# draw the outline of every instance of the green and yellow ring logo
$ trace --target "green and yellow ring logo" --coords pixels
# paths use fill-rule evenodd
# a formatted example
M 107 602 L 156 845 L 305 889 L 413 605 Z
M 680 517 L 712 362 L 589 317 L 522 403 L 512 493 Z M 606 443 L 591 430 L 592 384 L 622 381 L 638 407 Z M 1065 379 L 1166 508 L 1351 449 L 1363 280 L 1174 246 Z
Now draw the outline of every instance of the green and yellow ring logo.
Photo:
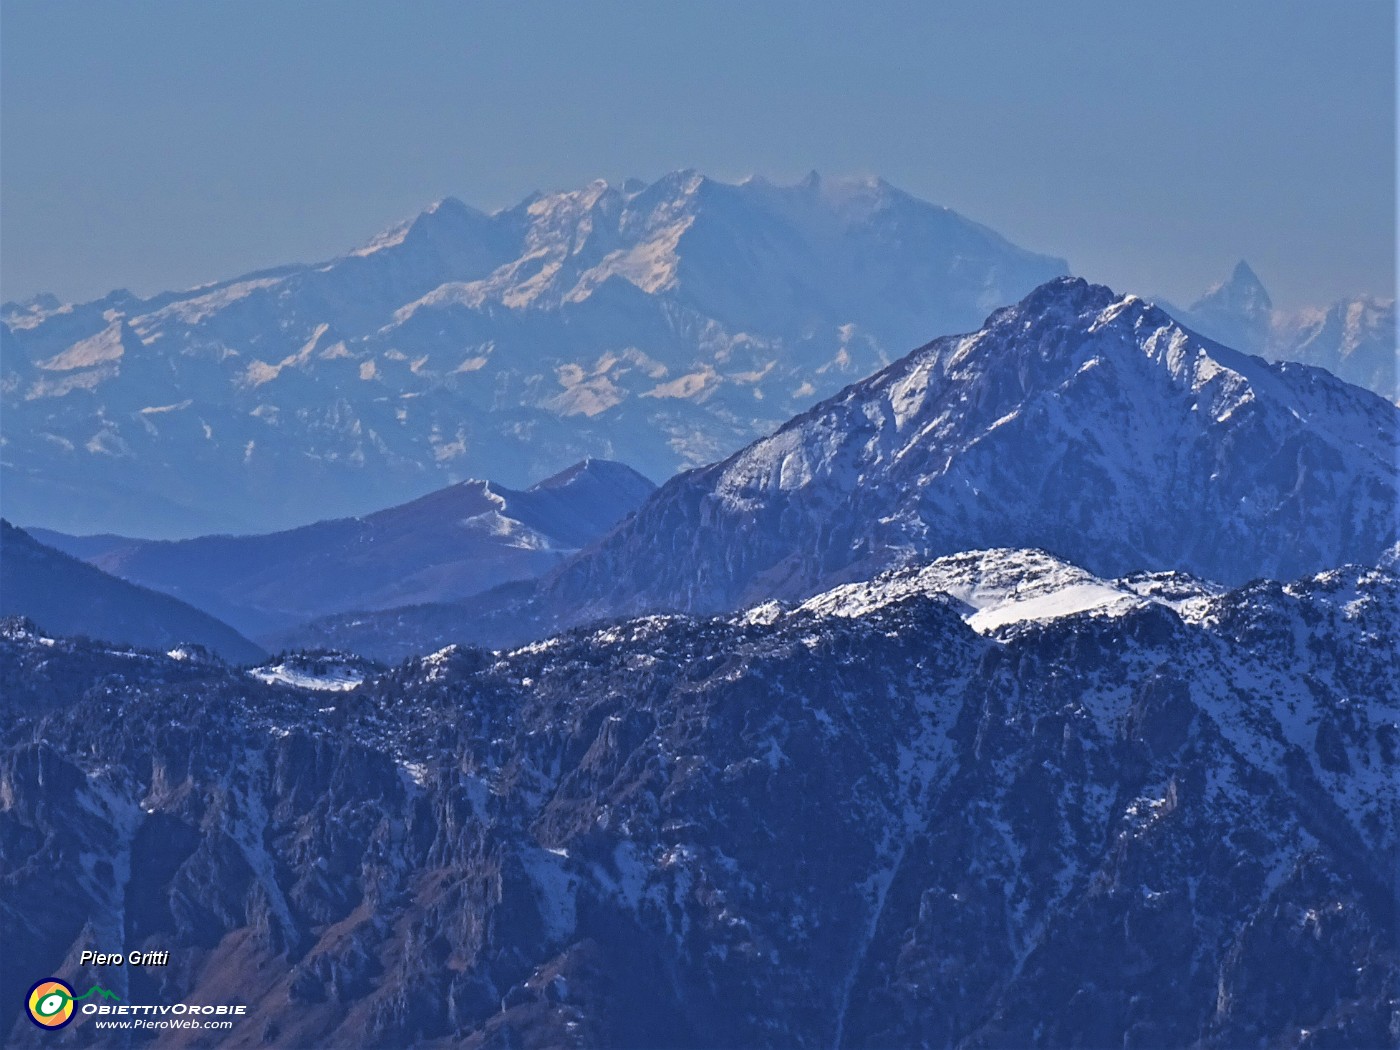
M 73 989 L 65 982 L 51 977 L 35 983 L 30 990 L 27 999 L 27 1010 L 31 1021 L 42 1028 L 51 1030 L 61 1028 L 71 1022 L 75 1011 Z

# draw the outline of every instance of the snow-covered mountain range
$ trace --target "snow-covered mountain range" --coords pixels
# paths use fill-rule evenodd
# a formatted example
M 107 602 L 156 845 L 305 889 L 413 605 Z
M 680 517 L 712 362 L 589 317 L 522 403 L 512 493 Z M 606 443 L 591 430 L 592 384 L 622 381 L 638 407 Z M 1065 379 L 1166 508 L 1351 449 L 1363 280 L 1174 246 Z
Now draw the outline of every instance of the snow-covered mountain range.
M 346 257 L 166 296 L 6 306 L 3 355 L 5 510 L 74 529 L 285 523 L 397 506 L 270 535 L 162 541 L 44 535 L 98 564 L 259 624 L 355 606 L 264 639 L 275 658 L 190 606 L 107 575 L 0 522 L 2 612 L 0 672 L 0 938 L 7 968 L 92 984 L 79 949 L 169 950 L 169 965 L 112 970 L 122 1001 L 244 1003 L 234 1043 L 301 1046 L 654 1047 L 1372 1047 L 1396 1043 L 1400 972 L 1394 878 L 1400 853 L 1400 406 L 1314 366 L 1264 361 L 1197 333 L 1199 327 L 1267 351 L 1282 326 L 1247 267 L 1182 315 L 1077 279 L 975 225 L 872 180 L 731 186 L 684 174 L 537 198 L 489 216 L 448 201 Z M 623 465 L 590 458 L 530 488 L 511 488 L 591 452 L 621 454 L 656 475 L 700 461 L 659 488 Z M 1316 328 L 1360 361 L 1368 319 Z M 19 995 L 0 997 L 0 1042 L 26 1040 Z
M 114 532 L 159 537 L 289 528 L 322 518 L 364 514 L 476 475 L 519 487 L 588 456 L 623 460 L 656 480 L 721 457 L 936 333 L 974 329 L 990 311 L 1067 269 L 1064 260 L 1023 251 L 992 231 L 875 179 L 807 180 L 788 187 L 753 178 L 737 186 L 681 171 L 648 185 L 635 181 L 539 195 L 490 216 L 450 198 L 343 257 L 320 264 L 288 266 L 146 299 L 121 291 L 94 302 L 64 305 L 47 296 L 3 309 L 3 445 L 0 454 L 7 514 L 20 522 L 74 532 Z
M 1317 365 L 1354 384 L 1369 388 L 1395 402 L 1400 402 L 1400 383 L 1397 379 L 1397 337 L 1395 299 L 1364 296 L 1343 299 L 1326 306 L 1292 311 L 1277 309 L 1262 282 L 1247 262 L 1240 261 L 1228 279 L 1215 285 L 1188 308 L 1164 307 L 1193 329 L 1230 346 L 1275 360 L 1290 360 Z
M 885 569 L 985 547 L 1042 548 L 1109 579 L 1139 572 L 1177 571 L 1232 585 L 1258 577 L 1286 579 L 1345 563 L 1375 564 L 1397 539 L 1396 505 L 1400 498 L 1400 408 L 1309 365 L 1268 363 L 1199 337 L 1150 303 L 1075 279 L 1061 277 L 992 316 L 976 334 L 940 338 L 814 408 L 722 462 L 672 478 L 620 527 L 530 588 L 503 591 L 470 609 L 399 610 L 373 619 L 321 623 L 293 640 L 374 650 L 414 638 L 468 637 L 499 645 L 596 619 L 656 612 L 725 612 L 771 599 L 800 599 L 841 582 L 865 579 Z

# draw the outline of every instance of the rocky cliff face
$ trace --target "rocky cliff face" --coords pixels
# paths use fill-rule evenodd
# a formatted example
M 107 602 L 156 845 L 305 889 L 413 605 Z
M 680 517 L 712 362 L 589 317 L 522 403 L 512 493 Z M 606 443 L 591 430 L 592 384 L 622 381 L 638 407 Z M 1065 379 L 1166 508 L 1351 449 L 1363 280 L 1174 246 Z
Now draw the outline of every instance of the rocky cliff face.
M 1111 585 L 1036 553 L 1003 550 L 845 588 L 796 607 L 773 604 L 725 618 L 650 617 L 564 635 L 505 653 L 451 647 L 339 692 L 267 684 L 214 662 L 122 654 L 42 637 L 34 626 L 11 621 L 0 641 L 0 879 L 7 970 L 77 976 L 76 950 L 90 943 L 173 948 L 170 968 L 137 970 L 118 992 L 137 1002 L 191 995 L 250 1004 L 227 1044 L 550 1046 L 1382 1046 L 1400 1038 L 1400 975 L 1394 895 L 1400 762 L 1398 580 L 1382 570 L 1342 569 L 1289 584 L 1257 583 L 1225 594 L 1170 574 Z M 18 1046 L 45 1038 L 4 1002 L 0 1026 Z M 61 907 L 30 907 L 54 886 L 71 887 Z

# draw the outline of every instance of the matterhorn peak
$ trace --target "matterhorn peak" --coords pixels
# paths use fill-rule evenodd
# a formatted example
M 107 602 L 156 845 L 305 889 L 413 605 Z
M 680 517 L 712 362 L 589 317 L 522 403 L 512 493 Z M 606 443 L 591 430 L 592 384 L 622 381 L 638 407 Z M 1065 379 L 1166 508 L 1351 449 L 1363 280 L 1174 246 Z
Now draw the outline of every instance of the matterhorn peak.
M 1239 260 L 1227 280 L 1214 285 L 1188 309 L 1189 322 L 1210 337 L 1248 352 L 1260 352 L 1266 343 L 1273 315 L 1273 303 L 1257 274 L 1244 260 Z
M 1229 278 L 1212 286 L 1191 308 L 1193 312 L 1230 312 L 1255 316 L 1272 310 L 1272 301 L 1260 278 L 1245 260 L 1239 260 Z
M 1236 286 L 1251 285 L 1262 288 L 1262 283 L 1253 269 L 1246 260 L 1242 259 L 1236 263 L 1228 283 Z

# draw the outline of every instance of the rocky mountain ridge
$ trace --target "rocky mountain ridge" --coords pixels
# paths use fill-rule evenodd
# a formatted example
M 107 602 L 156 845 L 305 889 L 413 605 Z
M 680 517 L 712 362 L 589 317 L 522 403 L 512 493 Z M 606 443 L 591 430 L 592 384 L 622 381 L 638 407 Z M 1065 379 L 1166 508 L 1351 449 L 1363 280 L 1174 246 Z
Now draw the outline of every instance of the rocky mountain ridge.
M 521 492 L 489 481 L 467 481 L 361 518 L 320 522 L 283 533 L 249 536 L 210 536 L 181 541 L 155 541 L 112 536 L 77 537 L 33 529 L 36 538 L 123 579 L 180 598 L 214 614 L 252 637 L 261 637 L 334 612 L 368 611 L 407 604 L 464 599 L 506 581 L 532 578 L 554 567 L 570 554 L 600 537 L 640 504 L 656 486 L 623 464 L 588 459 Z
M 961 551 L 991 546 L 1042 548 L 1107 580 L 1141 572 L 1180 572 L 1228 584 L 1301 575 L 1343 562 L 1376 563 L 1398 538 L 1394 508 L 1400 498 L 1400 409 L 1310 366 L 1268 363 L 1203 339 L 1148 302 L 1066 277 L 995 313 L 978 333 L 938 339 L 814 408 L 724 461 L 672 478 L 619 528 L 531 586 L 503 588 L 467 609 L 443 605 L 390 611 L 352 625 L 330 619 L 283 641 L 390 652 L 415 636 L 508 645 L 597 619 L 661 612 L 718 613 L 773 599 L 799 600 L 838 583 Z
M 1195 594 L 1187 619 L 1159 600 L 1114 604 L 975 630 L 965 621 L 967 598 L 1007 600 L 1007 572 L 1038 564 L 1048 594 L 1084 585 L 1074 569 L 1027 552 L 989 552 L 932 572 L 963 597 L 912 588 L 907 574 L 868 585 L 856 611 L 848 588 L 778 614 L 645 618 L 571 633 L 500 654 L 452 646 L 334 694 L 153 654 L 141 662 L 50 639 L 19 623 L 0 631 L 0 671 L 11 716 L 0 723 L 0 912 L 12 964 L 79 979 L 75 950 L 94 930 L 124 949 L 159 943 L 173 951 L 169 968 L 128 970 L 119 994 L 136 1003 L 189 995 L 251 1007 L 227 1043 L 499 1046 L 1099 1046 L 1384 1045 L 1400 1034 L 1400 968 L 1393 892 L 1400 729 L 1396 577 L 1382 570 L 1348 567 L 1298 581 Z M 18 1046 L 42 1038 L 5 1001 L 0 1026 Z M 63 909 L 16 908 L 53 884 L 76 887 Z M 1146 593 L 1186 595 L 1189 581 L 1157 580 Z

